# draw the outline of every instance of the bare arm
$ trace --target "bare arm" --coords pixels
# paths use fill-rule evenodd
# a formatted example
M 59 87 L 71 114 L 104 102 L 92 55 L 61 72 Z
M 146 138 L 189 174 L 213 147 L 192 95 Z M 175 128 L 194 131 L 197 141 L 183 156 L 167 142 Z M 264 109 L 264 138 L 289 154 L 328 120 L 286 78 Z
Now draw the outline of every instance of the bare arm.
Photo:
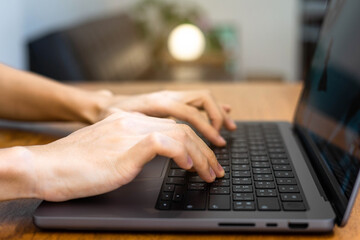
M 15 120 L 38 121 L 59 120 L 89 122 L 87 123 L 95 122 L 100 110 L 100 105 L 102 101 L 103 97 L 93 92 L 86 91 L 59 83 L 38 75 L 13 69 L 4 65 L 0 64 L 0 118 Z

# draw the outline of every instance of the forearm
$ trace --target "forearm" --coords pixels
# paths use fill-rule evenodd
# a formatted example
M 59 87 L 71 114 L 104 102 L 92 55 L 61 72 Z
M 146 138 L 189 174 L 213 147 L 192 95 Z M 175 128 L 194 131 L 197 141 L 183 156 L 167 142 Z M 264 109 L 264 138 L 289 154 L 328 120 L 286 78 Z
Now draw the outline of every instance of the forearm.
M 22 198 L 36 198 L 37 194 L 35 174 L 31 153 L 24 147 L 14 147 L 12 148 L 0 149 L 0 201 L 7 200 Z
M 38 121 L 60 120 L 69 121 L 95 122 L 100 110 L 100 106 L 102 103 L 102 96 L 83 90 L 56 82 L 41 76 L 13 69 L 9 67 L 0 64 L 0 118 L 15 120 Z

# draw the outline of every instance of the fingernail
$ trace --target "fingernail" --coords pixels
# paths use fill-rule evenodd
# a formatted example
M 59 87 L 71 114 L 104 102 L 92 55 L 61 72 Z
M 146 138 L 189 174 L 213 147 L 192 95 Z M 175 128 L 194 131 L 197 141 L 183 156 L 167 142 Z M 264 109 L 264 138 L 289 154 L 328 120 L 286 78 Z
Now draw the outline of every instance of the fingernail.
M 216 175 L 213 169 L 210 167 L 210 171 L 209 169 L 210 174 L 213 179 L 217 176 Z
M 226 140 L 221 136 L 217 136 L 219 137 L 217 138 L 220 144 L 226 144 Z
M 191 157 L 189 156 L 188 155 L 187 160 L 188 164 L 190 168 L 193 167 L 193 161 Z

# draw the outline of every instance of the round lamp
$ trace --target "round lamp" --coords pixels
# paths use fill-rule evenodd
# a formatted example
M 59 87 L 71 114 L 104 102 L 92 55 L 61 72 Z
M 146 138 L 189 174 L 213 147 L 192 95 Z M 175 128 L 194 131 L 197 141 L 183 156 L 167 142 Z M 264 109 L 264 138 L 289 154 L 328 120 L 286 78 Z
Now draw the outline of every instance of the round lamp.
M 171 55 L 173 57 L 177 60 L 182 61 L 192 61 L 197 59 L 203 54 L 205 47 L 205 39 L 204 35 L 199 28 L 191 24 L 182 24 L 173 29 L 169 36 L 168 43 L 168 48 Z

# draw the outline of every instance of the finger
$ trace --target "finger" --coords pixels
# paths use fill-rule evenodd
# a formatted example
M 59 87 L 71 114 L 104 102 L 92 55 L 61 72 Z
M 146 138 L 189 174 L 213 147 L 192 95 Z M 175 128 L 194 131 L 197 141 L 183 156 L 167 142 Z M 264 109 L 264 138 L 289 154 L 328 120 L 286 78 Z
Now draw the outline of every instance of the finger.
M 191 147 L 196 147 L 196 150 L 200 151 L 202 155 L 205 159 L 210 167 L 209 171 L 213 170 L 217 178 L 218 177 L 223 177 L 225 173 L 223 169 L 216 158 L 215 154 L 214 153 L 196 133 L 188 126 L 184 124 L 179 124 L 179 125 L 187 134 L 189 139 L 187 143 L 190 144 L 188 152 L 191 153 Z M 197 162 L 194 162 L 194 166 L 195 170 L 198 170 L 198 167 Z
M 201 107 L 204 109 L 208 116 L 211 121 L 211 122 L 215 129 L 219 131 L 221 127 L 223 124 L 224 119 L 220 109 L 214 98 L 211 94 L 211 93 L 207 91 L 203 91 L 203 93 L 201 93 L 201 105 L 196 107 Z
M 177 102 L 174 101 L 169 109 L 169 114 L 179 119 L 187 122 L 191 124 L 202 134 L 214 144 L 218 146 L 222 146 L 226 145 L 226 141 L 222 138 L 218 131 L 203 117 L 199 111 L 199 110 L 194 107 L 190 106 Z
M 226 113 L 230 113 L 231 111 L 231 106 L 227 104 L 221 104 L 221 106 Z
M 221 110 L 224 120 L 224 124 L 225 128 L 231 131 L 235 130 L 237 127 L 235 123 L 225 111 L 226 110 L 222 109 Z
M 172 130 L 164 133 L 174 138 L 180 142 L 184 143 L 187 151 L 193 163 L 193 168 L 189 169 L 191 171 L 196 171 L 201 178 L 207 182 L 211 182 L 217 177 L 223 177 L 225 173 L 221 166 L 218 163 L 216 158 L 214 154 L 208 147 L 193 131 L 189 126 L 183 124 L 179 124 L 177 131 Z

